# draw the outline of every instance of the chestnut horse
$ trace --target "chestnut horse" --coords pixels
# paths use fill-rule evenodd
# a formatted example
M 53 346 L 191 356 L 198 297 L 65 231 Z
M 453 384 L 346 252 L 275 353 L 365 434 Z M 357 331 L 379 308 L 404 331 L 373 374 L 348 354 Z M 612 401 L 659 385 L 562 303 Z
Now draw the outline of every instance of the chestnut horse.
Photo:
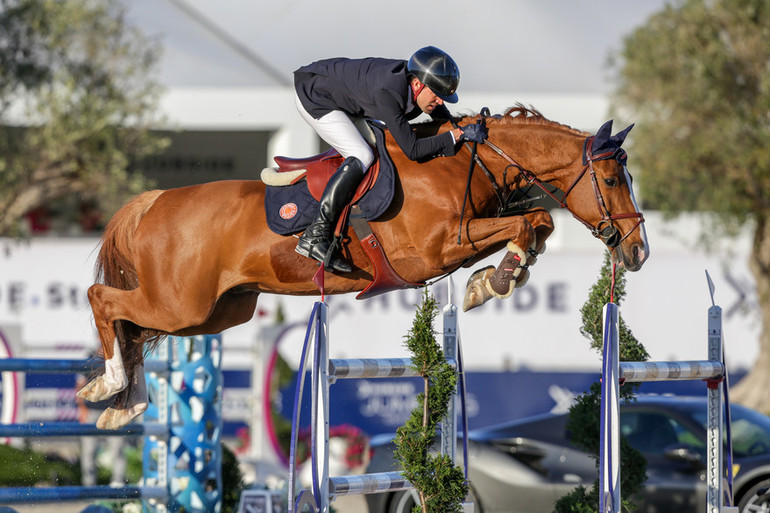
M 630 128 L 612 137 L 609 121 L 594 136 L 548 120 L 536 111 L 519 106 L 500 116 L 472 116 L 461 119 L 462 123 L 487 122 L 488 142 L 478 145 L 478 170 L 471 172 L 471 151 L 461 149 L 458 155 L 417 163 L 408 160 L 388 133 L 385 141 L 397 172 L 395 199 L 382 216 L 369 223 L 396 272 L 407 281 L 420 283 L 470 265 L 506 247 L 508 251 L 499 268 L 481 269 L 470 278 L 464 308 L 475 307 L 493 296 L 505 297 L 526 281 L 529 269 L 554 228 L 551 217 L 544 208 L 530 208 L 509 216 L 500 216 L 513 191 L 541 187 L 589 228 L 610 249 L 613 260 L 632 272 L 641 268 L 649 253 L 642 218 L 633 196 L 621 143 Z M 115 404 L 104 412 L 96 425 L 109 430 L 123 426 L 146 409 L 148 402 L 143 370 L 143 343 L 168 335 L 214 334 L 252 319 L 260 292 L 309 296 L 320 293 L 312 280 L 318 264 L 295 253 L 296 236 L 280 236 L 268 229 L 264 206 L 265 186 L 260 180 L 217 182 L 140 194 L 116 213 L 105 230 L 97 263 L 97 283 L 87 291 L 105 360 L 105 370 L 77 394 L 87 401 L 101 401 L 115 396 Z M 352 232 L 345 250 L 355 270 L 348 274 L 326 274 L 325 293 L 336 294 L 363 290 L 372 280 L 373 268 Z M 448 122 L 442 125 L 431 123 L 416 125 L 419 132 L 439 133 L 452 128 Z

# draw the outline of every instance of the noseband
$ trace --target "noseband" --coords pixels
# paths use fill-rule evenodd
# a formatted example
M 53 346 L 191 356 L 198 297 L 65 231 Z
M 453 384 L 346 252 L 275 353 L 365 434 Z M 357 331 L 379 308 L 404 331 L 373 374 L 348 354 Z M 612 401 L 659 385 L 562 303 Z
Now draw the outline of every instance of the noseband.
M 626 152 L 620 148 L 594 155 L 592 148 L 595 137 L 590 135 L 584 142 L 583 153 L 583 168 L 573 181 L 561 199 L 557 198 L 545 185 L 543 181 L 538 178 L 530 171 L 524 168 L 497 146 L 487 139 L 483 143 L 509 163 L 503 175 L 504 182 L 508 167 L 512 167 L 516 168 L 529 185 L 534 185 L 541 189 L 543 193 L 557 202 L 560 208 L 568 208 L 566 201 L 567 197 L 588 171 L 590 176 L 597 207 L 601 218 L 596 225 L 593 225 L 570 210 L 573 216 L 580 221 L 590 230 L 593 235 L 601 240 L 610 248 L 615 248 L 645 221 L 642 212 L 636 212 L 624 214 L 614 214 L 610 213 L 599 187 L 593 163 L 602 160 L 614 159 L 625 168 Z M 482 169 L 491 183 L 499 202 L 498 216 L 502 215 L 507 203 L 507 197 L 504 198 L 504 189 L 497 184 L 494 176 L 483 163 L 475 150 L 475 144 L 472 151 L 471 173 L 474 162 Z M 615 225 L 614 220 L 634 218 L 639 219 L 634 227 L 621 237 L 620 232 Z

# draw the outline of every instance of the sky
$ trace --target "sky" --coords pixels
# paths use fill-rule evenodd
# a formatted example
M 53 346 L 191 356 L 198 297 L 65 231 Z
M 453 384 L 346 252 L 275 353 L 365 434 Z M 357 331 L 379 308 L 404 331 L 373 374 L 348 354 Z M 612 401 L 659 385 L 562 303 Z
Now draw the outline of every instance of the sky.
M 390 0 L 380 2 L 341 0 L 130 0 L 129 18 L 147 34 L 160 40 L 165 50 L 158 79 L 169 87 L 270 87 L 290 84 L 292 71 L 306 63 L 329 57 L 383 57 L 407 59 L 415 50 L 427 45 L 435 45 L 453 56 L 461 71 L 460 91 L 608 94 L 614 88 L 607 65 L 609 56 L 621 49 L 624 37 L 673 0 L 466 0 L 416 1 Z

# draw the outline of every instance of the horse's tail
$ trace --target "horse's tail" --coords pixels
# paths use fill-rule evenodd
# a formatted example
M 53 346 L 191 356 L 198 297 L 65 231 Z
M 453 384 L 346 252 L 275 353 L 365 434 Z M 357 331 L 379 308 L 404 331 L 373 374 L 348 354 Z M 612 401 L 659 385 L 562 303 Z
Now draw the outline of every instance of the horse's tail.
M 163 191 L 155 190 L 140 194 L 124 205 L 112 218 L 105 229 L 96 265 L 96 281 L 105 285 L 123 290 L 132 290 L 138 286 L 136 272 L 131 257 L 131 252 L 134 234 L 142 218 Z
M 132 290 L 138 287 L 138 279 L 132 256 L 132 246 L 135 232 L 144 215 L 164 191 L 160 190 L 153 190 L 138 195 L 123 206 L 112 218 L 105 229 L 96 264 L 96 282 L 122 290 Z M 145 342 L 150 342 L 144 349 L 149 352 L 162 338 L 166 333 L 144 328 L 125 320 L 120 320 L 115 323 L 116 335 L 122 352 L 124 367 L 129 378 L 129 387 L 116 396 L 115 405 L 125 404 L 133 382 L 132 378 L 137 365 L 143 362 L 143 348 Z

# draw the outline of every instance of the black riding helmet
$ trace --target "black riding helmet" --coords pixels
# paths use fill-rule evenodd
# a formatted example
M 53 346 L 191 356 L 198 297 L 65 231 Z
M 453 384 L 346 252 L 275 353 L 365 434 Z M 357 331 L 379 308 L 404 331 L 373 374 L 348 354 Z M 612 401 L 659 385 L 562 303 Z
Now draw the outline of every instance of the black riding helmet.
M 453 59 L 443 51 L 433 46 L 428 46 L 420 49 L 412 55 L 407 64 L 407 70 L 408 74 L 416 77 L 444 101 L 450 103 L 455 103 L 459 100 L 456 91 L 460 80 L 459 70 Z

